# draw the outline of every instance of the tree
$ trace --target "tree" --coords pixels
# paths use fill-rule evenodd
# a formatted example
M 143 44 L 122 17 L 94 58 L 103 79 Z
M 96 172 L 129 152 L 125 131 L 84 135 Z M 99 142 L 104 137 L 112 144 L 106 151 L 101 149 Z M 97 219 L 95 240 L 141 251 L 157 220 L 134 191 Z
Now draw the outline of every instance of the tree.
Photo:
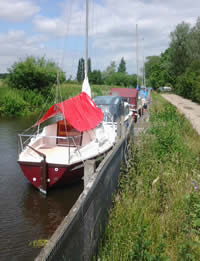
M 170 68 L 169 68 L 171 72 L 174 76 L 174 79 L 180 75 L 185 72 L 186 68 L 190 65 L 191 61 L 190 56 L 189 45 L 190 25 L 186 23 L 182 22 L 182 23 L 177 25 L 175 31 L 170 34 L 171 41 L 170 44 L 169 54 L 170 62 Z
M 186 72 L 178 77 L 175 85 L 176 93 L 188 99 L 191 99 L 196 102 L 200 103 L 200 86 L 199 82 L 200 78 L 200 59 L 195 59 L 191 64 L 186 70 Z
M 118 68 L 118 72 L 122 73 L 126 73 L 126 63 L 123 57 L 122 57 Z
M 92 72 L 91 61 L 90 57 L 89 59 L 88 57 L 88 74 Z
M 130 80 L 129 75 L 125 74 L 121 72 L 114 72 L 114 73 L 108 76 L 105 81 L 107 83 L 105 84 L 111 85 L 124 86 L 126 87 L 130 85 Z
M 80 59 L 79 60 L 78 65 L 77 76 L 77 80 L 78 82 L 82 82 L 84 80 L 85 70 L 85 63 L 83 58 L 82 58 Z
M 64 73 L 53 61 L 47 60 L 44 57 L 40 58 L 36 58 L 32 56 L 28 56 L 24 61 L 17 62 L 12 65 L 8 70 L 9 74 L 7 78 L 8 83 L 11 87 L 19 89 L 25 89 L 41 91 L 43 93 L 45 93 L 52 85 L 56 83 L 57 79 L 57 75 L 59 77 L 59 81 L 62 83 L 65 79 L 65 75 Z
M 0 79 L 6 79 L 8 75 L 8 73 L 0 73 Z
M 189 36 L 189 45 L 188 52 L 190 57 L 192 61 L 196 59 L 200 59 L 200 50 L 199 46 L 200 40 L 200 17 L 198 17 L 195 26 L 192 28 L 191 28 Z
M 111 61 L 110 65 L 106 67 L 106 69 L 103 73 L 104 76 L 106 77 L 110 75 L 115 72 L 116 72 L 116 62 L 115 61 Z
M 150 74 L 151 76 L 153 66 L 158 65 L 160 62 L 160 58 L 161 60 L 160 56 L 148 56 L 147 58 L 146 56 L 145 69 L 145 75 L 146 79 L 150 78 Z
M 79 58 L 77 73 L 77 77 L 76 77 L 78 82 L 82 82 L 84 80 L 85 76 L 85 61 L 82 57 L 80 60 Z M 91 72 L 91 60 L 92 59 L 88 58 L 88 76 Z
M 147 85 L 151 86 L 155 89 L 159 88 L 160 86 L 171 85 L 172 79 L 169 68 L 170 67 L 169 58 L 169 47 L 166 51 L 159 56 L 151 56 L 147 57 L 147 61 L 145 64 L 145 69 L 146 75 Z
M 81 63 L 80 58 L 78 62 L 77 76 L 76 77 L 78 82 L 82 81 L 81 80 Z
M 137 84 L 137 75 L 135 74 L 131 74 L 133 75 L 128 75 L 128 80 L 129 78 L 128 85 L 129 85 L 135 88 L 136 88 Z
M 101 84 L 103 83 L 102 78 L 101 71 L 99 70 L 93 70 L 93 71 L 89 73 L 89 82 L 92 84 Z

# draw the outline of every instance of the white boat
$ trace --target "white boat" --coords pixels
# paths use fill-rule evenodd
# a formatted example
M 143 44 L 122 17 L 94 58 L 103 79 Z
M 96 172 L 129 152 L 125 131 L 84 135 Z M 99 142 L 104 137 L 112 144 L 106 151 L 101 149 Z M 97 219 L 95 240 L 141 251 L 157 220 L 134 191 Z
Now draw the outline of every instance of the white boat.
M 110 124 L 103 124 L 103 114 L 100 108 L 97 107 L 90 97 L 91 92 L 87 74 L 88 48 L 88 0 L 86 0 L 86 40 L 85 77 L 82 88 L 82 92 L 79 95 L 62 102 L 53 105 L 34 126 L 37 131 L 33 134 L 19 134 L 20 146 L 20 150 L 18 162 L 25 176 L 31 184 L 46 194 L 48 189 L 58 184 L 71 183 L 81 179 L 84 173 L 84 164 L 85 160 L 96 158 L 111 149 L 115 142 L 116 136 L 116 129 Z M 41 124 L 48 119 L 57 116 L 61 118 L 55 122 L 40 129 Z
M 47 189 L 57 184 L 63 184 L 75 182 L 83 176 L 84 172 L 84 161 L 88 159 L 92 159 L 108 151 L 115 144 L 116 132 L 112 125 L 106 125 L 101 123 L 103 119 L 103 113 L 86 93 L 82 92 L 81 94 L 61 103 L 53 105 L 35 125 L 35 128 L 48 119 L 57 115 L 61 116 L 61 119 L 54 123 L 50 124 L 39 130 L 34 135 L 23 134 L 19 134 L 21 149 L 19 156 L 18 162 L 27 179 L 37 188 L 42 192 L 46 193 Z

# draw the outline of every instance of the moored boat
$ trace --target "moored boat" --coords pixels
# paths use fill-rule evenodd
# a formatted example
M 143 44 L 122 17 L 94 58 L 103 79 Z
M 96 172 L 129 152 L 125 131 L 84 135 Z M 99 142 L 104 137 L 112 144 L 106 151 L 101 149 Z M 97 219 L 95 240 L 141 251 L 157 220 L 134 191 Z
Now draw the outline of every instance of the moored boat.
M 82 91 L 79 95 L 59 103 L 55 103 L 34 126 L 34 134 L 27 133 L 19 134 L 20 146 L 20 152 L 18 162 L 25 176 L 31 184 L 41 191 L 46 194 L 48 189 L 58 184 L 72 183 L 80 179 L 84 173 L 84 162 L 89 159 L 94 159 L 108 151 L 112 147 L 115 142 L 115 130 L 112 125 L 105 125 L 101 123 L 103 119 L 103 113 L 91 99 L 91 91 L 88 79 L 88 0 L 85 0 L 86 6 L 86 27 L 85 70 L 85 78 L 82 87 Z M 55 116 L 59 116 L 54 123 L 48 124 L 40 129 L 41 124 L 47 120 Z
M 94 98 L 94 100 L 95 104 L 101 109 L 104 115 L 103 122 L 104 126 L 110 125 L 111 127 L 112 125 L 115 130 L 115 139 L 117 135 L 117 123 L 120 122 L 126 128 L 126 130 L 129 125 L 130 118 L 132 117 L 133 113 L 128 103 L 123 97 L 119 96 L 98 96 Z
M 110 149 L 115 142 L 115 130 L 112 125 L 105 125 L 101 123 L 103 119 L 103 113 L 86 93 L 82 91 L 82 93 L 63 102 L 53 105 L 34 126 L 36 129 L 36 133 L 32 134 L 19 134 L 21 149 L 19 156 L 18 162 L 25 176 L 29 181 L 32 184 L 42 192 L 46 193 L 47 189 L 57 184 L 62 184 L 75 182 L 83 176 L 84 170 L 84 162 L 85 160 L 94 158 L 104 153 Z M 61 118 L 54 123 L 48 125 L 42 128 L 38 126 L 50 118 L 60 116 Z
M 138 90 L 134 88 L 112 88 L 110 92 L 110 95 L 116 95 L 124 97 L 124 98 L 128 103 L 130 107 L 130 109 L 133 113 L 133 118 L 136 123 L 139 113 L 140 107 L 140 103 L 138 101 Z

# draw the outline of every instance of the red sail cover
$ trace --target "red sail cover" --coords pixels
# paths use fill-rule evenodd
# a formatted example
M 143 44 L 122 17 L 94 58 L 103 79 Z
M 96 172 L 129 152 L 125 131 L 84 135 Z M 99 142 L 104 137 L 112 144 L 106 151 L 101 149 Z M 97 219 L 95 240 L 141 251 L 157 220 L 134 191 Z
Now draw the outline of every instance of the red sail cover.
M 79 131 L 84 131 L 92 129 L 96 127 L 103 119 L 103 114 L 100 108 L 99 109 L 96 105 L 92 100 L 85 92 L 81 92 L 80 94 L 74 97 L 52 106 L 49 109 L 43 116 L 34 126 L 36 126 L 41 123 L 57 114 L 63 114 L 65 118 L 73 127 Z

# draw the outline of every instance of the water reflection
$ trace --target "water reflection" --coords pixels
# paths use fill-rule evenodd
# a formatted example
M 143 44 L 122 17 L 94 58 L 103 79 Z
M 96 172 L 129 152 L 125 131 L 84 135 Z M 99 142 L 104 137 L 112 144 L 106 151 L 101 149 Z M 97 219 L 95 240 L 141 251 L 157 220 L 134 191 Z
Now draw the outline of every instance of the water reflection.
M 57 227 L 60 223 L 60 221 L 64 218 L 71 208 L 83 189 L 83 182 L 69 186 L 57 188 L 50 190 L 47 197 L 40 193 L 34 188 L 31 185 L 27 186 L 27 191 L 25 191 L 23 201 L 23 209 L 24 217 L 31 222 L 33 226 L 40 226 L 41 228 L 40 234 L 43 235 L 44 238 L 49 237 L 49 233 L 53 233 Z

